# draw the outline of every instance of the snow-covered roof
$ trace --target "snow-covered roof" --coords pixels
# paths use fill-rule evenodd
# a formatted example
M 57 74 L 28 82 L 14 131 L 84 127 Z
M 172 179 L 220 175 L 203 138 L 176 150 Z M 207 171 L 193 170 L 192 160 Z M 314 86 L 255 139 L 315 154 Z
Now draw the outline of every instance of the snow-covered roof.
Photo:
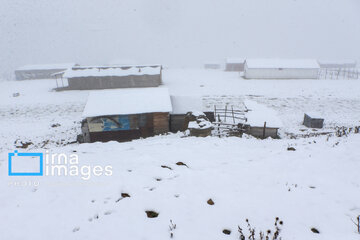
M 118 68 L 114 67 L 106 68 L 91 68 L 79 69 L 73 70 L 75 69 L 70 69 L 66 70 L 63 76 L 65 78 L 83 77 L 96 76 L 120 76 L 141 75 L 159 75 L 161 72 L 161 66 L 156 66 L 158 67 L 141 67 L 143 68 L 135 67 L 131 67 L 127 69 Z
M 262 68 L 280 68 L 301 69 L 307 69 L 311 68 L 312 69 L 316 69 L 320 68 L 318 63 L 317 60 L 313 59 L 246 59 L 246 64 L 248 68 L 257 68 L 255 69 Z
M 262 127 L 264 126 L 264 122 L 266 122 L 267 127 L 274 128 L 278 128 L 282 127 L 282 123 L 277 114 L 276 111 L 254 101 L 249 100 L 245 100 L 244 102 L 249 111 L 246 114 L 247 119 L 247 123 L 251 125 L 253 127 Z
M 234 64 L 238 63 L 236 64 L 241 64 L 245 62 L 245 58 L 227 58 L 226 61 L 226 63 L 236 63 Z
M 204 107 L 202 103 L 202 100 L 200 96 L 171 96 L 171 100 L 173 108 L 172 113 L 175 114 L 185 114 L 190 111 L 204 111 Z
M 148 67 L 162 67 L 162 65 L 160 64 L 106 64 L 104 65 L 78 65 L 73 67 L 74 70 L 83 69 L 100 69 L 117 68 L 124 68 L 122 69 L 133 67 L 141 68 Z
M 59 70 L 71 68 L 77 64 L 73 63 L 63 63 L 61 64 L 45 64 L 31 65 L 27 65 L 20 67 L 17 69 L 18 71 L 25 70 L 46 70 L 61 69 Z
M 169 92 L 167 88 L 158 87 L 154 88 L 135 88 L 127 89 L 105 90 L 94 91 L 89 93 L 88 100 L 83 113 L 84 118 L 88 117 L 103 116 L 113 115 L 134 114 L 156 112 L 172 112 L 172 107 Z

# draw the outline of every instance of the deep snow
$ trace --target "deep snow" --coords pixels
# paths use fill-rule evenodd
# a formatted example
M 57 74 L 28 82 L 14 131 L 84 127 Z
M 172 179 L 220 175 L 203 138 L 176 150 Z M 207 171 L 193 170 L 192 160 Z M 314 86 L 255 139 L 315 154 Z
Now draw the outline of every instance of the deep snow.
M 89 91 L 54 92 L 55 82 L 51 80 L 12 82 L 0 82 L 0 207 L 0 227 L 1 239 L 166 239 L 170 238 L 169 226 L 171 219 L 178 227 L 173 231 L 175 239 L 238 239 L 237 225 L 246 226 L 245 219 L 249 218 L 258 231 L 272 228 L 275 216 L 285 221 L 282 233 L 283 239 L 297 240 L 310 239 L 360 239 L 351 220 L 360 214 L 360 154 L 357 150 L 360 143 L 360 135 L 354 134 L 342 138 L 325 136 L 291 139 L 286 133 L 294 134 L 312 132 L 300 124 L 305 111 L 314 111 L 325 117 L 325 131 L 334 131 L 335 126 L 360 126 L 359 81 L 311 80 L 243 80 L 238 74 L 211 70 L 164 69 L 164 83 L 173 95 L 205 97 L 223 104 L 229 103 L 235 105 L 243 99 L 253 101 L 271 109 L 282 123 L 282 139 L 226 138 L 209 137 L 205 138 L 186 137 L 181 133 L 122 143 L 113 142 L 85 144 L 71 143 L 79 132 L 81 117 Z M 34 143 L 26 149 L 18 149 L 22 152 L 33 151 L 70 154 L 76 152 L 79 156 L 80 165 L 111 165 L 113 170 L 113 176 L 91 176 L 90 180 L 70 176 L 18 177 L 7 177 L 7 153 L 15 150 L 15 140 Z M 146 217 L 145 210 L 159 211 L 159 217 L 151 219 Z M 315 234 L 310 231 L 311 226 L 320 230 L 320 234 Z M 229 236 L 222 233 L 225 228 L 233 231 Z M 210 197 L 215 203 L 212 207 L 206 203 Z M 121 193 L 128 193 L 130 198 L 121 199 Z M 32 186 L 14 186 L 15 182 L 23 185 L 31 183 Z M 294 147 L 297 151 L 287 151 L 288 146 Z M 14 92 L 20 92 L 20 97 L 12 97 Z M 188 166 L 176 165 L 180 161 Z M 38 180 L 40 185 L 34 186 Z

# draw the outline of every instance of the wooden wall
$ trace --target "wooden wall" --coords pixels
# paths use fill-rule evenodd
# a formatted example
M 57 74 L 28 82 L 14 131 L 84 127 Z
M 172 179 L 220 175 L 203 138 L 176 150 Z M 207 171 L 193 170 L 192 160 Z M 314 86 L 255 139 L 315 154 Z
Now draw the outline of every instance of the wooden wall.
M 153 113 L 153 120 L 154 134 L 161 134 L 169 132 L 169 113 Z

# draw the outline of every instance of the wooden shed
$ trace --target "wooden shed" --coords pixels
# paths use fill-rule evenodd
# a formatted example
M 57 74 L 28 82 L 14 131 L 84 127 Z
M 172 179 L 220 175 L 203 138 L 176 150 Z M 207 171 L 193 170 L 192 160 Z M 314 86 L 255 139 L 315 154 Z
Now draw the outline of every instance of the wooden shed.
M 54 74 L 60 72 L 70 69 L 77 65 L 74 63 L 67 63 L 63 64 L 56 64 L 34 65 L 27 65 L 19 68 L 15 70 L 15 74 L 16 80 L 25 80 L 46 79 L 55 79 Z
M 317 79 L 319 74 L 320 67 L 317 61 L 313 59 L 246 59 L 245 64 L 244 76 L 248 79 Z
M 130 65 L 128 66 L 91 66 L 75 67 L 64 72 L 62 77 L 67 79 L 67 85 L 65 90 L 81 90 L 102 89 L 125 88 L 155 87 L 156 87 L 162 84 L 162 65 L 147 65 L 139 66 Z
M 147 88 L 108 90 L 90 92 L 87 103 L 83 113 L 82 130 L 82 142 L 94 142 L 99 141 L 104 142 L 113 140 L 118 141 L 128 141 L 135 139 L 148 137 L 169 132 L 169 113 L 172 109 L 169 92 L 167 88 Z

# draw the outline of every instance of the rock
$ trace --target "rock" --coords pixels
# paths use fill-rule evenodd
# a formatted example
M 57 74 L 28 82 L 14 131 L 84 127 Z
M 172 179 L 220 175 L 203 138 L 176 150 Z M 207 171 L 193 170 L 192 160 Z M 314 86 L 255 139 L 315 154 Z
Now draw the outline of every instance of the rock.
M 222 232 L 226 235 L 230 235 L 231 234 L 231 230 L 227 229 L 224 229 Z
M 210 198 L 207 202 L 207 204 L 212 205 L 214 205 L 215 204 L 213 200 Z
M 130 198 L 130 195 L 127 193 L 121 193 L 122 198 Z
M 148 210 L 149 211 L 145 211 L 147 215 L 148 218 L 157 218 L 159 214 L 160 213 L 158 213 L 154 211 Z
M 318 229 L 314 228 L 311 228 L 311 231 L 314 233 L 319 234 L 320 233 Z
M 180 166 L 184 166 L 188 167 L 185 163 L 181 162 L 177 162 L 176 165 Z
M 170 170 L 172 170 L 172 168 L 168 166 L 164 165 L 161 165 L 162 168 L 166 168 Z

